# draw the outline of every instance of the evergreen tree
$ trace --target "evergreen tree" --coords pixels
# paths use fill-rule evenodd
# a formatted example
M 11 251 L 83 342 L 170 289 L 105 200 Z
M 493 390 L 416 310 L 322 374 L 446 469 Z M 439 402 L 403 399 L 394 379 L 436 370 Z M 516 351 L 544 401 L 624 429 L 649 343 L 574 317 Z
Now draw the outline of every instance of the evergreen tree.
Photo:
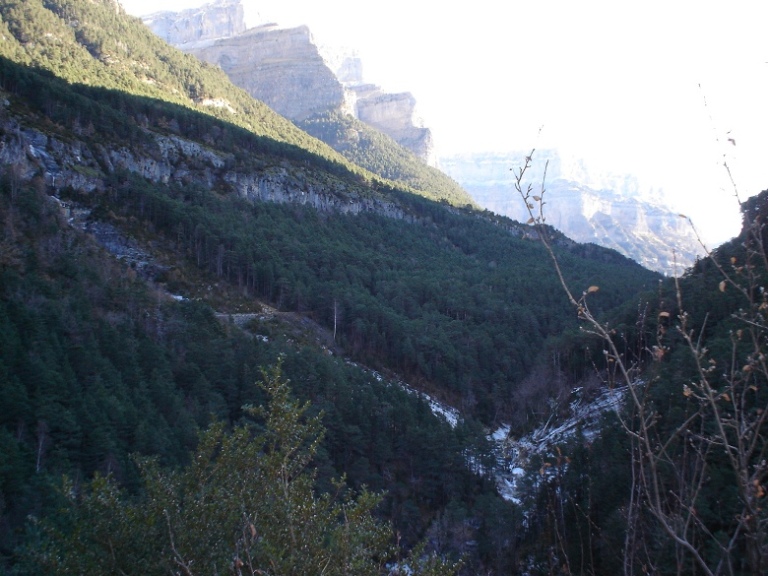
M 390 529 L 372 514 L 381 497 L 366 491 L 352 496 L 339 481 L 336 494 L 316 495 L 312 462 L 324 433 L 318 416 L 306 418 L 307 405 L 294 400 L 279 367 L 264 372 L 262 385 L 269 398 L 269 408 L 250 408 L 247 413 L 258 418 L 259 424 L 243 424 L 229 431 L 219 422 L 200 435 L 200 442 L 188 466 L 177 470 L 163 469 L 154 458 L 141 460 L 142 495 L 131 499 L 108 477 L 98 476 L 82 489 L 67 481 L 63 491 L 67 504 L 60 516 L 44 523 L 40 543 L 27 551 L 27 566 L 40 566 L 47 572 L 64 575 L 150 574 L 235 574 L 287 576 L 384 574 L 406 570 L 410 574 L 454 574 L 458 567 L 424 554 L 418 547 L 414 556 L 398 563 Z

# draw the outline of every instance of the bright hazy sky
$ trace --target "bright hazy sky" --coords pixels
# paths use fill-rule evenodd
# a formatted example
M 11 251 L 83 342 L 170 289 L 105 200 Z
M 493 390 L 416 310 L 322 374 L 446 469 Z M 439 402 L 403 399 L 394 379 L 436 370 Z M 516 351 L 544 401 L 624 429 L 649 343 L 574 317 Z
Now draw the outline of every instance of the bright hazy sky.
M 557 147 L 607 171 L 636 174 L 646 186 L 662 187 L 674 208 L 689 215 L 710 244 L 735 236 L 739 228 L 738 208 L 722 162 L 725 154 L 742 200 L 768 187 L 768 39 L 764 31 L 768 8 L 756 1 L 700 2 L 647 0 L 633 3 L 589 0 L 477 0 L 452 4 L 400 0 L 372 3 L 353 0 L 243 0 L 250 26 L 268 20 L 284 25 L 308 24 L 318 43 L 354 48 L 362 58 L 364 79 L 389 91 L 409 91 L 416 97 L 419 114 L 433 133 L 438 154 Z M 128 12 L 137 16 L 156 11 L 160 3 L 147 0 L 119 0 Z M 203 5 L 205 0 L 163 0 L 162 10 L 176 10 Z

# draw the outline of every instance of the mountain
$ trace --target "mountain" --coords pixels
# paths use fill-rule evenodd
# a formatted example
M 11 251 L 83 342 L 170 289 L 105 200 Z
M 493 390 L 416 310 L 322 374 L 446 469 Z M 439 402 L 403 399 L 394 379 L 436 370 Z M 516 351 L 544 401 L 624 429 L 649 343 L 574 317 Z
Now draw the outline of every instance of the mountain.
M 146 25 L 166 42 L 172 45 L 188 44 L 206 40 L 234 36 L 246 31 L 243 4 L 236 0 L 219 0 L 201 8 L 186 10 L 179 13 L 168 11 L 157 12 L 143 19 Z
M 318 47 L 306 25 L 288 29 L 269 22 L 246 30 L 242 5 L 237 1 L 225 0 L 176 13 L 162 12 L 144 17 L 144 22 L 159 36 L 171 44 L 206 61 L 221 67 L 235 83 L 282 115 L 294 121 L 303 121 L 314 116 L 339 111 L 349 114 L 388 136 L 426 162 L 434 162 L 432 137 L 430 130 L 421 126 L 415 115 L 415 100 L 410 93 L 388 94 L 375 85 L 363 82 L 361 60 L 350 52 Z
M 158 35 L 170 41 L 178 40 L 180 48 L 214 64 L 225 71 L 234 82 L 312 135 L 328 144 L 353 163 L 383 177 L 400 182 L 435 199 L 444 199 L 457 206 L 474 205 L 472 198 L 452 179 L 428 164 L 433 159 L 431 131 L 415 124 L 415 101 L 409 93 L 385 94 L 379 87 L 362 82 L 362 67 L 359 58 L 344 50 L 321 48 L 315 44 L 308 27 L 284 28 L 267 23 L 232 35 L 228 34 L 245 27 L 241 4 L 237 1 L 215 3 L 179 13 L 162 12 L 143 19 Z
M 704 252 L 689 222 L 654 197 L 641 194 L 637 179 L 627 175 L 611 175 L 597 174 L 580 161 L 564 157 L 555 150 L 541 150 L 534 153 L 534 163 L 526 174 L 524 184 L 539 190 L 546 173 L 547 222 L 578 242 L 591 242 L 614 249 L 651 269 L 670 275 L 679 275 Z M 440 167 L 463 186 L 482 207 L 523 222 L 527 221 L 529 216 L 524 204 L 515 191 L 515 173 L 523 166 L 527 152 L 469 154 L 440 158 Z
M 455 203 L 461 204 L 457 181 L 479 206 L 524 222 L 529 219 L 522 203 L 508 193 L 514 183 L 509 168 L 520 164 L 523 153 L 458 156 L 440 159 L 440 168 L 452 178 L 446 180 L 438 170 L 428 169 L 399 149 L 400 145 L 423 160 L 435 162 L 430 131 L 414 124 L 415 100 L 409 93 L 385 94 L 376 86 L 363 82 L 361 61 L 352 53 L 316 45 L 307 26 L 286 29 L 274 24 L 265 24 L 246 30 L 242 4 L 228 0 L 177 13 L 161 12 L 143 19 L 161 38 L 225 71 L 233 82 L 355 163 L 379 175 L 416 187 L 437 190 Z M 625 175 L 597 175 L 580 161 L 562 157 L 552 150 L 538 153 L 537 162 L 544 156 L 549 163 L 550 199 L 550 223 L 578 242 L 593 242 L 615 249 L 651 269 L 671 275 L 678 274 L 704 253 L 689 223 L 657 201 L 641 197 L 637 180 Z
M 310 401 L 326 432 L 312 461 L 317 493 L 337 493 L 342 474 L 356 494 L 366 486 L 387 493 L 375 517 L 397 528 L 407 549 L 431 533 L 440 554 L 465 555 L 473 567 L 512 565 L 514 556 L 492 543 L 511 540 L 512 512 L 496 493 L 495 483 L 466 464 L 491 461 L 482 425 L 510 412 L 513 391 L 551 339 L 573 321 L 564 305 L 542 294 L 555 294 L 554 278 L 528 228 L 508 220 L 425 198 L 410 187 L 370 174 L 231 84 L 223 72 L 167 45 L 111 0 L 0 1 L 3 41 L 0 45 L 0 223 L 0 335 L 0 466 L 2 563 L 20 572 L 64 570 L 50 565 L 57 557 L 79 562 L 76 573 L 115 572 L 117 557 L 100 547 L 104 534 L 122 534 L 118 557 L 138 540 L 143 555 L 168 538 L 166 523 L 137 531 L 127 510 L 120 528 L 107 524 L 148 486 L 146 472 L 133 458 L 156 458 L 159 466 L 186 470 L 201 433 L 216 420 L 232 427 L 252 417 L 244 406 L 269 402 L 258 381 L 261 368 L 279 364 L 299 399 Z M 568 276 L 584 287 L 603 277 L 600 310 L 609 310 L 658 277 L 614 252 L 556 237 Z M 24 530 L 30 515 L 41 521 L 45 541 L 66 551 L 41 557 Z M 462 420 L 451 428 L 414 389 L 462 409 Z M 87 500 L 106 474 L 115 491 L 108 516 L 99 516 L 99 499 Z M 60 492 L 61 475 L 78 479 L 80 490 Z M 87 553 L 66 553 L 79 533 Z M 149 561 L 118 566 L 154 573 Z
M 369 172 L 232 85 L 223 72 L 169 46 L 110 0 L 0 0 L 0 546 L 0 569 L 13 573 L 154 574 L 272 570 L 276 573 L 407 573 L 454 574 L 453 561 L 463 558 L 463 574 L 553 573 L 584 564 L 595 574 L 621 573 L 624 557 L 638 573 L 653 560 L 674 574 L 680 550 L 656 520 L 664 513 L 695 513 L 693 547 L 713 558 L 735 554 L 715 542 L 734 541 L 741 549 L 760 541 L 764 523 L 762 439 L 735 472 L 721 448 L 738 447 L 742 422 L 761 440 L 765 435 L 764 264 L 760 263 L 765 196 L 747 204 L 744 235 L 693 266 L 675 283 L 612 250 L 576 242 L 545 225 L 546 249 L 532 227 Z M 637 390 L 649 411 L 637 418 L 630 404 L 604 415 L 599 431 L 574 424 L 569 439 L 529 456 L 529 474 L 519 478 L 520 506 L 501 498 L 493 471 L 513 462 L 488 435 L 497 428 L 520 434 L 546 429 L 606 390 Z M 645 466 L 648 457 L 657 457 L 662 509 L 651 510 Z M 644 451 L 624 429 L 636 421 L 654 428 Z M 353 120 L 333 138 L 352 149 L 351 130 L 374 139 Z M 702 471 L 692 496 L 685 490 L 686 474 Z M 561 281 L 572 287 L 573 304 L 564 296 Z M 628 525 L 627 509 L 643 520 Z M 755 501 L 755 517 L 743 513 Z M 612 340 L 595 339 L 598 328 Z

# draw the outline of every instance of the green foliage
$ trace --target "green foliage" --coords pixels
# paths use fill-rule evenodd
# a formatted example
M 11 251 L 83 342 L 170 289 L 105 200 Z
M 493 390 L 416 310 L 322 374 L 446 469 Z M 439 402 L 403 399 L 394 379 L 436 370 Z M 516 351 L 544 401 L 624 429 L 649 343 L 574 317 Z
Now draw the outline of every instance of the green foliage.
M 400 183 L 420 192 L 424 197 L 434 200 L 444 200 L 455 206 L 477 206 L 471 197 L 454 181 L 438 170 L 429 166 L 389 137 L 379 132 L 350 116 L 339 112 L 331 112 L 301 121 L 296 124 L 311 135 L 325 142 L 351 162 L 388 180 Z
M 558 448 L 558 457 L 544 458 L 528 479 L 529 504 L 535 511 L 525 547 L 539 573 L 549 573 L 563 565 L 572 573 L 614 574 L 644 572 L 652 565 L 654 573 L 671 575 L 685 573 L 755 575 L 764 573 L 768 549 L 765 537 L 766 516 L 765 463 L 768 433 L 764 415 L 768 400 L 768 375 L 764 365 L 766 290 L 763 223 L 768 192 L 763 192 L 744 206 L 745 224 L 742 234 L 699 262 L 681 278 L 660 282 L 657 290 L 647 295 L 648 304 L 638 307 L 633 335 L 622 339 L 622 331 L 631 332 L 629 308 L 611 335 L 627 355 L 620 359 L 640 377 L 631 383 L 639 401 L 633 402 L 628 395 L 625 408 L 605 420 L 600 435 L 588 441 L 580 439 Z
M 514 415 L 520 387 L 533 368 L 555 359 L 568 380 L 582 376 L 601 351 L 582 352 L 583 337 L 573 335 L 577 323 L 539 246 L 511 221 L 416 198 L 410 190 L 463 205 L 458 188 L 384 139 L 343 118 L 314 119 L 306 127 L 334 143 L 365 171 L 232 87 L 220 71 L 169 48 L 108 0 L 0 1 L 0 85 L 10 103 L 0 113 L 64 142 L 75 142 L 91 159 L 74 170 L 104 182 L 105 194 L 65 191 L 66 198 L 93 210 L 91 220 L 112 223 L 121 235 L 162 254 L 161 270 L 148 273 L 117 262 L 80 231 L 70 227 L 46 193 L 41 174 L 33 184 L 6 173 L 0 185 L 0 392 L 0 552 L 12 568 L 36 573 L 40 566 L 20 566 L 18 546 L 31 550 L 38 562 L 64 573 L 192 571 L 227 572 L 236 560 L 264 569 L 298 574 L 316 559 L 348 566 L 353 573 L 378 570 L 392 551 L 381 543 L 390 521 L 407 549 L 429 535 L 429 550 L 455 558 L 464 553 L 472 571 L 511 572 L 517 564 L 515 527 L 523 521 L 496 493 L 491 479 L 470 474 L 466 459 L 487 465 L 491 460 L 483 425 Z M 332 348 L 376 368 L 392 371 L 462 409 L 466 419 L 454 429 L 434 416 L 425 401 L 319 350 L 310 338 L 296 336 L 279 323 L 257 322 L 246 333 L 220 322 L 203 299 L 226 287 L 250 306 L 254 297 L 338 331 Z M 560 494 L 573 493 L 577 506 L 562 511 L 580 535 L 595 532 L 588 551 L 615 550 L 622 503 L 609 488 L 627 480 L 601 463 L 603 453 L 620 462 L 622 450 L 597 447 L 592 452 L 572 454 L 574 465 L 563 471 Z M 568 281 L 582 289 L 599 284 L 594 310 L 608 319 L 638 290 L 659 278 L 613 253 L 593 246 L 576 246 L 557 236 L 556 249 Z M 333 189 L 335 201 L 388 199 L 403 219 L 319 212 L 306 207 L 254 204 L 233 195 L 223 176 L 233 169 L 253 174 L 288 173 L 298 186 Z M 153 134 L 184 137 L 218 153 L 225 164 L 210 171 L 213 188 L 189 181 L 160 185 L 113 171 L 103 150 L 125 148 L 159 161 L 162 157 Z M 284 353 L 283 369 L 301 402 L 269 403 L 282 417 L 253 424 L 244 404 L 262 405 L 271 392 L 252 386 L 257 366 L 272 365 Z M 52 513 L 62 507 L 48 488 L 63 473 L 73 478 L 64 517 Z M 441 562 L 427 554 L 412 566 L 439 573 Z M 370 144 L 373 156 L 345 140 L 351 129 Z M 376 179 L 367 170 L 408 183 L 408 191 Z M 45 547 L 38 531 L 43 523 L 56 538 Z M 28 515 L 43 519 L 25 535 L 22 528 Z M 333 481 L 343 474 L 357 497 Z M 669 398 L 670 415 L 681 410 L 680 398 Z M 168 290 L 191 297 L 182 303 L 169 299 Z M 606 481 L 596 488 L 584 488 L 592 475 Z M 718 475 L 712 486 L 728 486 L 728 475 Z M 605 570 L 615 570 L 615 557 L 605 555 Z M 225 101 L 230 107 L 206 106 L 208 99 Z M 708 516 L 718 516 L 717 506 L 701 506 Z M 644 334 L 632 343 L 640 350 L 648 343 Z M 702 303 L 712 286 L 700 283 Z M 633 326 L 622 308 L 623 325 Z
M 120 492 L 109 478 L 97 477 L 81 491 L 70 484 L 63 487 L 70 504 L 57 524 L 64 528 L 46 530 L 49 538 L 32 552 L 28 561 L 56 574 L 151 574 L 182 573 L 187 575 L 216 573 L 293 575 L 330 574 L 382 574 L 386 560 L 393 557 L 390 530 L 371 515 L 380 498 L 364 490 L 359 496 L 343 495 L 336 497 L 314 494 L 315 474 L 308 468 L 320 445 L 322 430 L 319 418 L 305 418 L 306 406 L 294 401 L 278 367 L 263 374 L 263 385 L 269 400 L 269 409 L 249 409 L 249 413 L 263 416 L 263 432 L 256 434 L 252 426 L 241 425 L 226 433 L 223 424 L 215 424 L 202 434 L 196 451 L 187 467 L 176 471 L 164 470 L 152 459 L 141 463 L 142 496 L 133 501 Z M 409 560 L 416 573 L 452 574 L 456 568 L 432 558 L 429 571 L 419 571 L 419 557 Z
M 176 244 L 192 261 L 218 277 L 284 308 L 311 315 L 326 326 L 338 325 L 338 339 L 348 353 L 372 366 L 387 366 L 412 379 L 420 379 L 486 422 L 508 409 L 512 388 L 528 373 L 544 341 L 570 325 L 566 304 L 558 300 L 558 283 L 536 243 L 516 237 L 476 216 L 448 212 L 440 205 L 412 200 L 408 208 L 419 224 L 369 214 L 324 216 L 308 208 L 251 203 L 232 197 L 217 197 L 192 187 L 158 188 L 136 179 L 125 179 L 102 210 L 139 219 Z M 643 282 L 658 277 L 624 259 L 607 263 L 572 255 L 567 249 L 561 252 L 566 272 L 578 285 L 588 286 L 600 279 L 599 309 L 607 310 L 618 305 Z
M 589 441 L 578 433 L 571 441 L 554 448 L 550 454 L 536 458 L 528 466 L 529 471 L 521 491 L 530 519 L 521 548 L 533 567 L 531 574 L 549 574 L 560 571 L 566 565 L 568 574 L 617 574 L 623 572 L 627 523 L 627 496 L 632 490 L 631 478 L 630 443 L 615 416 L 609 414 L 604 419 L 600 434 Z
M 133 499 L 141 485 L 140 474 L 129 454 L 156 458 L 160 467 L 181 466 L 197 443 L 199 429 L 207 427 L 212 418 L 232 424 L 244 419 L 243 405 L 264 403 L 265 392 L 252 384 L 258 366 L 273 364 L 285 353 L 284 370 L 299 398 L 312 401 L 312 415 L 322 409 L 326 432 L 315 458 L 317 492 L 336 493 L 333 478 L 345 473 L 351 486 L 362 492 L 365 485 L 385 495 L 376 517 L 392 522 L 408 548 L 418 541 L 447 502 L 455 498 L 474 515 L 476 494 L 493 494 L 494 486 L 471 475 L 462 454 L 471 450 L 478 437 L 440 421 L 423 401 L 317 349 L 297 346 L 283 327 L 266 322 L 253 328 L 269 335 L 269 343 L 253 338 L 216 319 L 207 304 L 193 301 L 174 302 L 164 292 L 147 286 L 131 267 L 119 263 L 59 215 L 59 205 L 38 190 L 21 187 L 13 194 L 0 186 L 0 217 L 5 224 L 0 235 L 0 388 L 4 404 L 0 416 L 0 552 L 15 566 L 14 548 L 34 541 L 21 530 L 27 515 L 46 516 L 60 505 L 52 499 L 50 485 L 64 473 L 82 483 L 95 474 L 108 475 Z M 438 550 L 455 556 L 461 549 Z M 180 280 L 185 290 L 189 280 Z

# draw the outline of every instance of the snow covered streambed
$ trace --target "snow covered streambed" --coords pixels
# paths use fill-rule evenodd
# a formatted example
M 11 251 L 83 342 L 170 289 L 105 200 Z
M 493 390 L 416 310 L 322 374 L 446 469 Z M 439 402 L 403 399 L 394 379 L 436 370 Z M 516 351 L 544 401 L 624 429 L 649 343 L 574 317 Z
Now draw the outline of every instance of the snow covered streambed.
M 518 489 L 520 482 L 527 473 L 532 456 L 557 457 L 556 446 L 570 440 L 579 432 L 585 439 L 589 440 L 599 433 L 601 416 L 608 411 L 615 411 L 619 409 L 627 390 L 626 386 L 612 389 L 605 389 L 593 399 L 588 401 L 582 398 L 580 388 L 573 391 L 574 400 L 570 404 L 569 416 L 563 420 L 555 422 L 551 419 L 522 438 L 516 439 L 510 436 L 510 427 L 504 424 L 488 435 L 495 457 L 496 467 L 491 470 L 485 470 L 472 458 L 468 458 L 468 465 L 481 474 L 491 473 L 495 478 L 500 495 L 505 499 L 520 504 Z M 460 421 L 462 417 L 458 410 L 439 402 L 427 394 L 416 390 L 402 382 L 398 382 L 399 386 L 427 401 L 433 413 L 443 418 L 454 428 Z M 375 372 L 376 377 L 381 381 L 382 376 Z
M 512 438 L 509 434 L 510 430 L 509 426 L 501 426 L 489 436 L 497 456 L 497 466 L 494 472 L 500 494 L 507 500 L 519 503 L 518 490 L 520 480 L 527 472 L 532 456 L 557 457 L 556 446 L 570 440 L 579 432 L 587 439 L 593 438 L 599 431 L 600 419 L 605 412 L 618 410 L 627 390 L 626 386 L 612 389 L 606 389 L 593 399 L 587 402 L 580 397 L 580 390 L 574 390 L 575 399 L 571 403 L 569 416 L 563 420 L 555 423 L 551 418 L 546 423 L 519 439 Z
M 368 373 L 379 382 L 389 385 L 394 384 L 412 395 L 420 398 L 426 402 L 434 414 L 444 419 L 452 427 L 456 427 L 462 418 L 460 412 L 454 408 L 444 403 L 440 402 L 428 394 L 420 391 L 403 381 L 398 379 L 387 378 L 377 371 L 359 364 L 350 360 L 345 360 L 347 364 L 355 367 Z
M 553 418 L 523 437 L 517 439 L 510 436 L 510 426 L 502 425 L 487 436 L 491 444 L 495 462 L 495 468 L 489 470 L 479 465 L 476 459 L 470 455 L 467 460 L 467 465 L 480 474 L 492 474 L 495 478 L 500 495 L 505 499 L 520 504 L 519 491 L 520 482 L 527 472 L 533 457 L 554 458 L 558 457 L 556 446 L 572 439 L 578 432 L 587 440 L 593 438 L 599 431 L 601 416 L 609 411 L 615 411 L 619 409 L 627 391 L 627 386 L 610 389 L 603 389 L 594 399 L 586 400 L 582 397 L 581 389 L 574 389 L 568 417 L 557 421 Z M 374 370 L 369 369 L 347 360 L 347 363 L 367 371 L 378 381 L 396 385 L 427 402 L 431 410 L 435 415 L 444 419 L 450 426 L 455 427 L 462 419 L 460 412 L 456 409 L 438 401 L 427 393 L 419 391 L 401 380 L 391 380 Z

